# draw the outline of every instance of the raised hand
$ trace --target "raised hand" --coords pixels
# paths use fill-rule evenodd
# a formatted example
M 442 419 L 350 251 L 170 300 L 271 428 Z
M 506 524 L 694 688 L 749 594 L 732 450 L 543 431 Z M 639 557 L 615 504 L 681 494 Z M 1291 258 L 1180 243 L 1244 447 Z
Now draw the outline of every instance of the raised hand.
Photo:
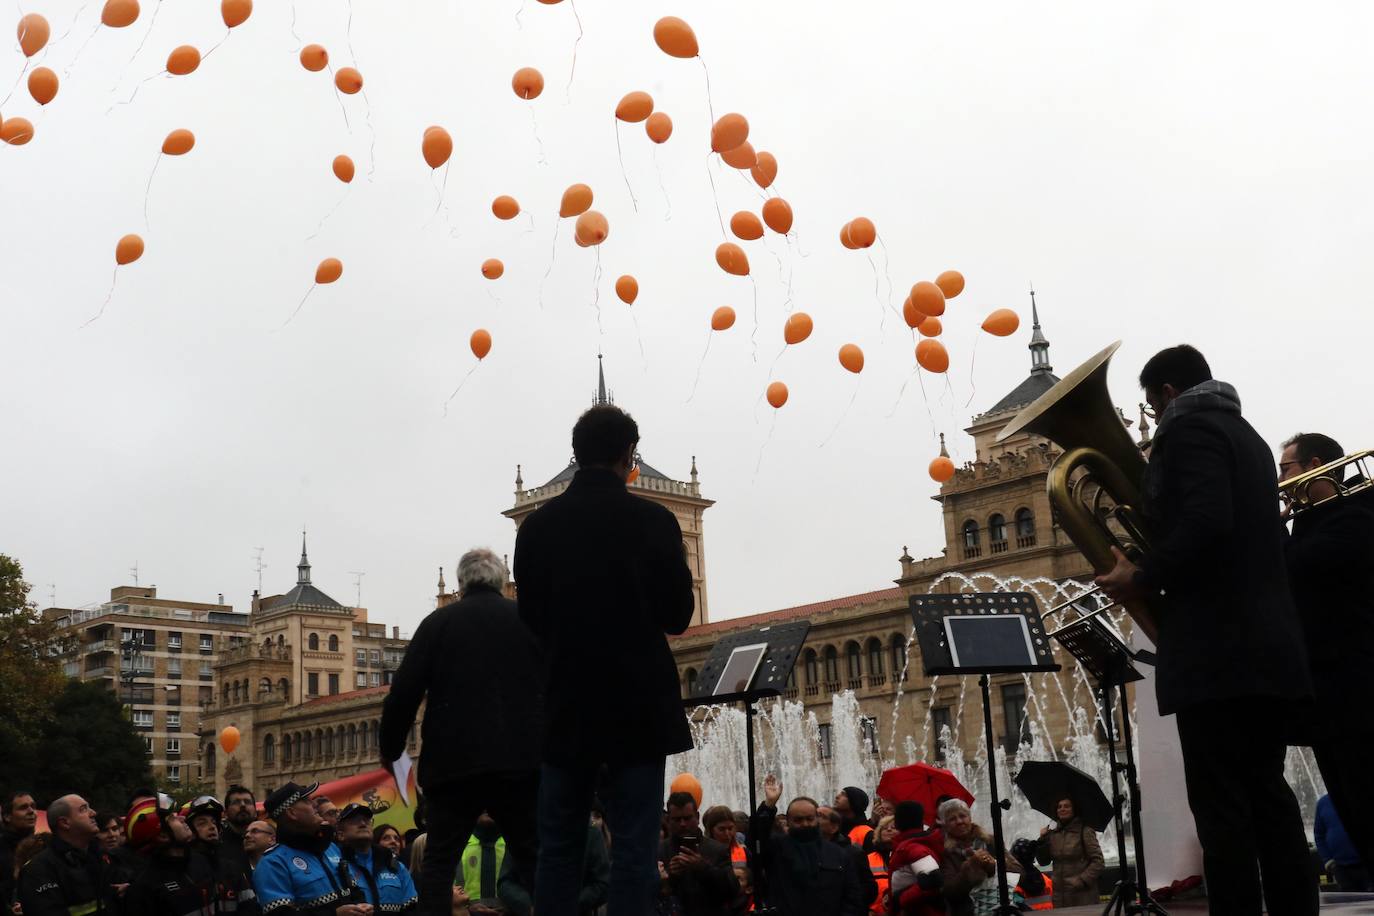
M 771 807 L 776 807 L 782 794 L 782 785 L 774 774 L 771 773 L 766 776 L 763 784 L 765 800 L 765 804 Z

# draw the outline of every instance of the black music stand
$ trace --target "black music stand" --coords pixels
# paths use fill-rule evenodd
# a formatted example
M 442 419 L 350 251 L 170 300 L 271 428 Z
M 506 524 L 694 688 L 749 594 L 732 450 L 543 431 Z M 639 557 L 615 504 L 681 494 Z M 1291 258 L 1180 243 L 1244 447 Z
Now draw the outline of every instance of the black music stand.
M 810 627 L 808 619 L 760 627 L 726 636 L 716 643 L 696 681 L 699 692 L 683 700 L 684 706 L 693 707 L 704 705 L 743 702 L 746 715 L 746 758 L 748 773 L 749 813 L 752 818 L 757 808 L 753 722 L 756 712 L 754 705 L 758 700 L 783 694 Z M 749 648 L 764 647 L 756 663 L 750 656 Z
M 985 736 L 989 755 L 988 768 L 999 897 L 998 914 L 1015 914 L 1019 912 L 1010 902 L 1005 862 L 1006 852 L 1002 826 L 1002 811 L 1010 809 L 1010 800 L 999 798 L 988 674 L 1047 672 L 1059 671 L 1034 594 L 1028 592 L 1014 593 L 993 593 L 916 595 L 910 598 L 910 609 L 921 649 L 924 672 L 928 677 L 943 674 L 978 675 L 982 695 Z
M 1106 608 L 1085 610 L 1074 602 L 1080 618 L 1055 630 L 1052 635 L 1085 669 L 1097 681 L 1107 742 L 1113 795 L 1113 807 L 1121 875 L 1103 914 L 1153 914 L 1167 916 L 1167 910 L 1152 898 L 1147 885 L 1142 827 L 1140 817 L 1142 808 L 1141 793 L 1135 761 L 1126 684 L 1145 678 L 1133 662 L 1153 664 L 1154 653 L 1131 650 L 1117 629 L 1101 618 Z M 1135 847 L 1134 880 L 1128 873 L 1122 808 L 1129 797 L 1132 834 Z M 1119 693 L 1122 716 L 1121 730 L 1125 763 L 1117 762 L 1113 691 Z M 1126 779 L 1126 795 L 1122 790 L 1118 775 L 1124 771 Z

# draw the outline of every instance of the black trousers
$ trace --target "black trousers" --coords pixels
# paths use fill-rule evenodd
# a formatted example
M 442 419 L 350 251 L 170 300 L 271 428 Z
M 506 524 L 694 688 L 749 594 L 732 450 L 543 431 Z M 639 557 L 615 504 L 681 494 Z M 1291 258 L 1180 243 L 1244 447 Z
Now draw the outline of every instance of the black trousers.
M 524 887 L 534 887 L 537 846 L 536 811 L 539 778 L 537 770 L 522 774 L 495 774 L 466 777 L 456 786 L 426 793 L 427 839 L 418 888 L 420 898 L 419 913 L 435 916 L 450 916 L 452 909 L 452 893 L 461 857 L 477 819 L 485 811 L 494 820 L 506 844 L 506 852 Z
M 1314 743 L 1313 748 L 1317 763 L 1332 802 L 1347 834 L 1361 857 L 1367 872 L 1374 871 L 1374 779 L 1371 775 L 1368 749 L 1374 742 L 1374 736 L 1364 733 Z
M 1318 877 L 1310 856 L 1299 805 L 1282 772 L 1288 748 L 1282 736 L 1276 736 L 1276 700 L 1247 698 L 1206 703 L 1180 710 L 1176 715 L 1184 765 L 1187 793 L 1203 854 L 1209 912 L 1231 916 L 1259 916 L 1267 906 L 1270 914 L 1314 916 L 1318 909 Z

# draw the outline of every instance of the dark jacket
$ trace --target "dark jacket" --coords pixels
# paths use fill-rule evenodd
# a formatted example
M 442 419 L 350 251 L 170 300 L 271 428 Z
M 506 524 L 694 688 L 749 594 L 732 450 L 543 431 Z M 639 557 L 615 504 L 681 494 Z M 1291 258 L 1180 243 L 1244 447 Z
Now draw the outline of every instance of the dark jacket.
M 590 916 L 608 902 L 610 877 L 610 858 L 604 835 L 599 827 L 589 825 L 587 844 L 584 859 L 582 884 L 578 895 L 578 913 L 584 916 Z M 529 916 L 533 906 L 533 888 L 525 886 L 521 881 L 520 869 L 516 868 L 514 859 L 509 855 L 503 859 L 501 872 L 498 882 L 498 899 L 515 916 Z
M 781 916 L 863 916 L 866 909 L 854 858 L 843 846 L 819 839 L 814 843 L 801 843 L 789 835 L 775 836 L 772 831 L 777 817 L 776 808 L 763 803 L 750 820 L 749 846 L 760 849 L 754 860 L 758 870 L 754 873 L 756 894 L 777 908 Z
M 14 878 L 14 858 L 19 844 L 25 839 L 33 835 L 31 830 L 22 834 L 5 829 L 0 831 L 0 906 L 8 907 L 16 890 L 16 884 Z
M 700 867 L 688 869 L 677 875 L 669 875 L 668 884 L 669 890 L 677 905 L 674 912 L 687 916 L 724 916 L 739 895 L 738 880 L 731 862 L 729 848 L 709 838 L 702 838 L 699 853 L 703 861 Z M 672 838 L 660 843 L 658 859 L 665 869 L 677 851 Z
M 1289 578 L 1303 626 L 1317 701 L 1316 717 L 1322 728 L 1317 740 L 1368 732 L 1374 729 L 1369 676 L 1370 659 L 1374 658 L 1374 579 L 1374 508 L 1367 497 L 1342 498 L 1301 512 L 1293 519 L 1291 536 L 1285 536 L 1285 553 Z
M 94 844 L 87 850 L 78 849 L 55 836 L 47 849 L 37 855 L 23 870 L 20 876 L 18 898 L 25 916 L 84 916 L 88 914 L 118 912 L 109 879 L 111 866 L 109 858 Z
M 567 490 L 530 515 L 518 530 L 514 561 L 520 616 L 548 651 L 548 698 L 545 761 L 565 765 L 649 762 L 693 747 L 682 703 L 677 668 L 664 634 L 681 634 L 690 623 L 694 605 L 693 585 L 677 520 L 670 510 L 630 493 L 614 472 L 602 469 L 578 469 Z
M 193 849 L 209 866 L 214 877 L 216 898 L 225 903 L 233 903 L 230 907 L 220 907 L 247 916 L 255 916 L 260 912 L 251 880 L 251 873 L 247 868 L 246 856 L 239 839 L 236 852 L 234 845 L 227 846 L 220 840 L 213 844 L 193 843 Z
M 168 850 L 163 848 L 154 853 L 126 893 L 124 903 L 126 913 L 142 916 L 196 916 L 200 914 L 217 912 L 217 897 L 214 867 L 204 856 L 188 849 L 181 857 L 170 855 Z
M 1277 514 L 1277 477 L 1270 449 L 1240 414 L 1238 401 L 1233 409 L 1207 407 L 1170 418 L 1167 410 L 1153 444 L 1144 482 L 1143 509 L 1153 537 L 1148 554 L 1141 562 L 1143 585 L 1153 592 L 1160 590 L 1156 690 L 1160 712 L 1167 715 L 1200 703 L 1246 697 L 1266 697 L 1293 700 L 1311 698 L 1311 687 L 1298 619 L 1289 591 Z
M 1077 817 L 1066 824 L 1060 824 L 1043 837 L 1037 845 L 1036 860 L 1042 866 L 1053 865 L 1053 903 L 1055 907 L 1065 907 L 1097 904 L 1100 900 L 1098 879 L 1104 868 L 1104 860 L 1097 834 Z
M 536 644 L 520 621 L 515 603 L 490 588 L 473 585 L 462 599 L 429 613 L 415 633 L 385 701 L 380 729 L 380 749 L 388 761 L 400 757 L 421 700 L 427 698 L 422 734 L 424 753 L 419 759 L 418 782 L 427 791 L 445 788 L 473 775 L 526 772 L 538 768 L 539 726 L 542 716 L 542 667 Z
M 879 889 L 877 878 L 874 874 L 864 845 L 855 843 L 845 833 L 838 833 L 833 842 L 848 854 L 854 862 L 854 869 L 860 888 L 860 898 L 865 907 L 869 907 L 878 899 Z M 871 830 L 868 836 L 872 836 Z

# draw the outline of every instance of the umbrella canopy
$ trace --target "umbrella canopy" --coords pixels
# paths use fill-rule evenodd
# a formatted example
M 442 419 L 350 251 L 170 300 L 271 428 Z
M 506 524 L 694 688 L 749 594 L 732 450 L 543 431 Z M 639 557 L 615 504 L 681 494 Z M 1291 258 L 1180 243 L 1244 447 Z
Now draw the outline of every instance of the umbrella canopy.
M 1066 763 L 1054 761 L 1031 761 L 1024 764 L 1015 778 L 1015 782 L 1035 810 L 1057 820 L 1057 803 L 1066 797 L 1073 802 L 1076 815 L 1088 826 L 1099 832 L 1105 829 L 1113 815 L 1112 805 L 1097 782 L 1087 773 Z
M 974 797 L 950 771 L 938 768 L 925 763 L 917 763 L 884 771 L 877 787 L 877 794 L 894 805 L 903 801 L 917 801 L 923 806 L 928 823 L 935 820 L 938 800 L 945 796 L 959 799 L 970 805 L 974 802 Z

